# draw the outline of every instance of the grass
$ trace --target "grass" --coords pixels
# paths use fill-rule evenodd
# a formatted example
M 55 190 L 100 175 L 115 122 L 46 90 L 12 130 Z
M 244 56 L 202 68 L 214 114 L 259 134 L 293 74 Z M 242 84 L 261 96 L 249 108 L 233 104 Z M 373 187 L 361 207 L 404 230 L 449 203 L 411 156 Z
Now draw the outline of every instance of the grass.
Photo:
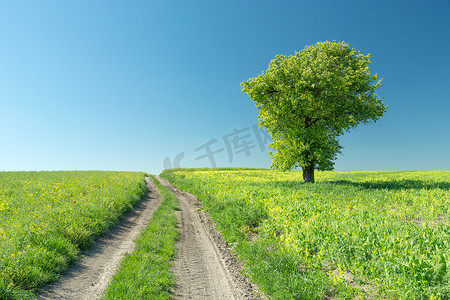
M 161 205 L 154 214 L 148 226 L 143 230 L 138 239 L 134 251 L 130 254 L 125 256 L 121 263 L 121 267 L 113 278 L 105 293 L 104 300 L 115 299 L 173 299 L 171 292 L 175 284 L 175 279 L 170 269 L 172 260 L 175 254 L 175 242 L 179 236 L 178 223 L 173 211 L 179 208 L 175 195 L 164 188 L 154 176 L 153 181 L 156 183 L 163 196 L 163 201 Z
M 72 172 L 0 172 L 0 299 L 21 299 L 32 298 L 34 290 L 58 278 L 59 274 L 79 257 L 81 249 L 88 247 L 95 239 L 117 222 L 122 215 L 141 199 L 146 190 L 144 178 L 145 173 L 88 171 L 74 171 Z
M 199 197 L 226 239 L 245 263 L 245 271 L 272 299 L 450 299 L 450 229 L 448 216 L 450 208 L 450 171 L 374 172 L 316 172 L 317 184 L 303 184 L 301 172 L 280 172 L 268 170 L 177 169 L 164 171 L 161 176 Z

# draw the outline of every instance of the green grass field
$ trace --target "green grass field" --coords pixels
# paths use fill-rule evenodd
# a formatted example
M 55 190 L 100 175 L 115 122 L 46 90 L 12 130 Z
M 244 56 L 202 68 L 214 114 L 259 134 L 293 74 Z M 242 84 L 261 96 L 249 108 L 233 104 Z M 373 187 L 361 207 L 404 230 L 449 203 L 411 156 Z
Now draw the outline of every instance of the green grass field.
M 266 170 L 227 170 L 177 169 L 164 171 L 162 177 L 199 197 L 228 242 L 245 262 L 245 272 L 269 295 L 275 299 L 426 299 L 450 299 L 450 225 L 449 221 L 450 197 L 450 171 L 374 172 L 316 172 L 316 184 L 303 184 L 301 171 L 281 172 Z
M 301 172 L 280 172 L 268 170 L 224 169 L 179 169 L 166 171 L 161 175 L 178 186 L 198 196 L 229 244 L 244 262 L 244 272 L 273 299 L 450 299 L 450 225 L 448 215 L 450 207 L 450 171 L 378 172 L 316 172 L 317 184 L 303 184 Z M 53 280 L 80 255 L 80 250 L 86 247 L 110 227 L 144 195 L 145 191 L 144 173 L 81 171 L 68 172 L 0 172 L 0 299 L 32 299 L 34 290 Z M 140 295 L 145 298 L 169 298 L 174 282 L 169 266 L 174 253 L 173 244 L 178 235 L 173 211 L 176 207 L 176 200 L 173 195 L 163 189 L 165 200 L 154 216 L 148 228 L 144 230 L 133 254 L 127 255 L 106 294 L 107 299 Z M 134 276 L 138 269 L 141 276 Z
M 80 254 L 80 250 L 91 244 L 93 240 L 117 222 L 118 218 L 139 201 L 146 191 L 146 187 L 144 179 L 145 173 L 85 171 L 74 171 L 72 172 L 0 172 L 0 299 L 23 299 L 32 297 L 32 291 L 57 278 Z

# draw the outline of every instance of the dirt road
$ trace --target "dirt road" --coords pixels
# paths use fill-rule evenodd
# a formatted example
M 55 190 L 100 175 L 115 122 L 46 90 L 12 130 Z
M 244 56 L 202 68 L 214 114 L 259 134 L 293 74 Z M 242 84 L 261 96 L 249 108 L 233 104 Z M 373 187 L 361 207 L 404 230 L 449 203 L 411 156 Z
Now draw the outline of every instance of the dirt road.
M 256 298 L 251 285 L 245 280 L 239 272 L 240 267 L 234 258 L 229 252 L 225 243 L 221 242 L 218 234 L 206 213 L 199 209 L 200 203 L 196 197 L 173 186 L 167 180 L 157 177 L 160 181 L 167 189 L 175 194 L 180 204 L 181 210 L 178 215 L 180 221 L 181 231 L 181 237 L 177 245 L 177 255 L 175 260 L 173 269 L 177 284 L 174 293 L 176 299 L 254 299 Z
M 177 244 L 177 254 L 173 266 L 173 270 L 176 280 L 176 288 L 174 293 L 175 299 L 257 299 L 253 287 L 243 277 L 239 272 L 240 266 L 236 261 L 234 256 L 229 252 L 226 244 L 220 238 L 207 214 L 200 209 L 200 203 L 196 197 L 178 189 L 164 179 L 157 177 L 167 189 L 175 194 L 180 204 L 181 210 L 176 213 L 180 222 L 181 236 Z M 150 221 L 152 215 L 162 201 L 162 197 L 152 180 L 146 178 L 148 192 L 138 205 L 124 217 L 120 224 L 114 227 L 91 248 L 83 253 L 83 257 L 57 281 L 47 286 L 37 295 L 39 299 L 100 299 L 111 277 L 116 271 L 123 256 L 134 249 L 134 240 Z
M 83 257 L 55 282 L 42 289 L 38 295 L 38 299 L 74 299 L 78 300 L 89 299 L 99 299 L 106 287 L 111 277 L 116 271 L 119 265 L 121 259 L 126 253 L 130 253 L 134 247 L 134 240 L 142 230 L 147 226 L 152 215 L 160 205 L 162 198 L 156 186 L 151 179 L 146 178 L 147 189 L 147 193 L 140 202 L 133 210 L 126 214 L 122 221 L 96 242 L 94 246 L 87 251 L 83 252 Z

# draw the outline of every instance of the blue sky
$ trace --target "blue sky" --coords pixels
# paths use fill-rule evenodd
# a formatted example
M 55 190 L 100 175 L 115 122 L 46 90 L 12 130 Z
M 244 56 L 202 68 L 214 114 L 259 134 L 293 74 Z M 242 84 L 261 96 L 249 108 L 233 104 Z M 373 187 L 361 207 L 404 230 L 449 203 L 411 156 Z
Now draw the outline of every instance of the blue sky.
M 258 121 L 254 102 L 240 90 L 240 83 L 265 71 L 269 62 L 278 54 L 289 55 L 319 41 L 344 41 L 364 54 L 372 53 L 371 69 L 383 78 L 383 87 L 378 91 L 390 108 L 378 123 L 358 127 L 340 138 L 344 149 L 335 164 L 336 170 L 387 170 L 450 169 L 450 0 L 418 1 L 144 1 L 45 1 L 0 1 L 0 170 L 123 170 L 144 171 L 157 174 L 167 166 L 196 167 L 211 167 L 211 162 L 206 155 L 207 144 L 213 153 L 214 163 L 218 166 L 243 167 L 270 167 L 270 159 L 264 146 L 268 143 L 264 132 L 253 131 Z M 233 148 L 234 140 L 247 147 Z

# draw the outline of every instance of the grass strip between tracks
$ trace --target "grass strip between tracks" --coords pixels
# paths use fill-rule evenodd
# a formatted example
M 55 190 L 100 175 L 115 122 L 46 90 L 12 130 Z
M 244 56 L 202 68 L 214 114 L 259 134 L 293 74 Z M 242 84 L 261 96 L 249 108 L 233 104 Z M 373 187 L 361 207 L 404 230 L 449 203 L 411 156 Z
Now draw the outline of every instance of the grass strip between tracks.
M 173 274 L 170 269 L 172 260 L 175 254 L 175 243 L 179 236 L 179 230 L 177 226 L 177 219 L 173 211 L 180 209 L 178 203 L 174 194 L 165 189 L 153 175 L 152 178 L 164 197 L 161 205 L 154 214 L 148 226 L 143 230 L 138 239 L 134 251 L 130 254 L 125 256 L 117 273 L 113 277 L 105 293 L 104 299 L 172 299 L 171 291 L 175 284 L 175 279 Z

